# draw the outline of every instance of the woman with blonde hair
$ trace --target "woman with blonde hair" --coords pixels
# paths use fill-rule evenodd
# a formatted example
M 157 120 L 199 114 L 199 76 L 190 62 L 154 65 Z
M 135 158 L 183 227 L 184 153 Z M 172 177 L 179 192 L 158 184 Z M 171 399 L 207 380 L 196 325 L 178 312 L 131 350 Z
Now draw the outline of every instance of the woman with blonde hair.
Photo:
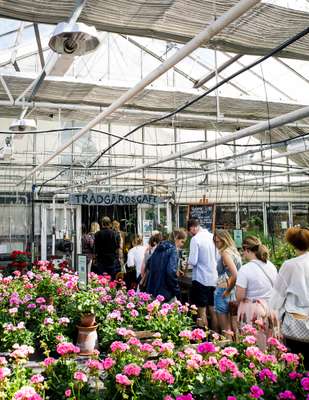
M 236 296 L 239 303 L 237 319 L 240 327 L 244 324 L 256 324 L 260 325 L 258 345 L 265 349 L 267 336 L 279 336 L 279 324 L 274 312 L 272 312 L 268 304 L 270 299 L 273 287 L 277 277 L 277 269 L 269 260 L 269 251 L 267 247 L 261 243 L 259 238 L 252 236 L 248 236 L 243 242 L 243 256 L 249 262 L 240 268 L 236 283 Z
M 235 285 L 237 277 L 237 272 L 241 266 L 241 258 L 236 248 L 235 244 L 228 231 L 224 230 L 218 230 L 214 232 L 213 240 L 220 256 L 217 263 L 218 280 L 214 296 L 214 300 L 215 310 L 217 314 L 218 322 L 218 326 L 221 331 L 231 331 L 232 327 L 232 323 L 230 315 L 230 309 L 229 302 L 236 299 L 235 294 Z

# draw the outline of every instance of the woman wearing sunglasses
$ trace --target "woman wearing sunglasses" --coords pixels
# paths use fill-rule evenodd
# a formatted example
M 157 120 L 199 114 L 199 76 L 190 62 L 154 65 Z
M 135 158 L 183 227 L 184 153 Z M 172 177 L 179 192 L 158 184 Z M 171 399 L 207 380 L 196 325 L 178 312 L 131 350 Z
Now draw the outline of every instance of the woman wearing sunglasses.
M 237 316 L 239 327 L 246 324 L 250 324 L 259 326 L 258 344 L 261 348 L 265 348 L 267 336 L 279 336 L 279 325 L 274 313 L 270 309 L 268 303 L 270 299 L 273 287 L 277 277 L 277 268 L 268 260 L 269 256 L 269 252 L 266 246 L 262 244 L 258 237 L 250 236 L 243 241 L 243 258 L 248 262 L 239 269 L 236 284 L 236 297 L 239 304 Z

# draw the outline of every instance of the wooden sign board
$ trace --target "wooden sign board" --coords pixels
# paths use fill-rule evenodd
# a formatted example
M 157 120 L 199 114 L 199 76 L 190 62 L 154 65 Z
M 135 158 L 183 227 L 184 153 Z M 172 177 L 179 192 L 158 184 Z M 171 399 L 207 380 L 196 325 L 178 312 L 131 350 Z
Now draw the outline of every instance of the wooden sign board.
M 188 205 L 187 218 L 188 219 L 195 218 L 199 220 L 200 222 L 201 227 L 208 230 L 209 232 L 213 232 L 215 228 L 216 216 L 216 209 L 215 204 L 203 203 L 192 203 Z

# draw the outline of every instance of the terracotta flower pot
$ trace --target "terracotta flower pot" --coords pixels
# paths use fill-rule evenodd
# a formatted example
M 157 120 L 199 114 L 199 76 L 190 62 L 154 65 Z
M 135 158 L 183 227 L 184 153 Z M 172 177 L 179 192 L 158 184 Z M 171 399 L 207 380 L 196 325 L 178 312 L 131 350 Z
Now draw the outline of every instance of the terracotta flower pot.
M 82 327 L 91 327 L 95 325 L 95 315 L 93 314 L 83 314 L 80 319 L 80 323 Z
M 97 332 L 96 330 L 98 325 L 88 326 L 90 327 L 81 326 L 77 326 L 78 330 L 77 346 L 79 347 L 80 351 L 79 355 L 91 355 L 95 352 L 93 351 L 98 348 L 98 337 Z

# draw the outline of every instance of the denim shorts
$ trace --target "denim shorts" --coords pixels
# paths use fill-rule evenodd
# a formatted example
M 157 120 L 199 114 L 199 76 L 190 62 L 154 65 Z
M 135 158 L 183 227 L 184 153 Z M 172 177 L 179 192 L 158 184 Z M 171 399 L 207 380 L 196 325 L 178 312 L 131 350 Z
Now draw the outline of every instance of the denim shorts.
M 223 294 L 226 289 L 227 288 L 223 288 L 217 287 L 214 294 L 214 301 L 215 311 L 220 314 L 225 314 L 229 313 L 229 301 L 231 300 L 230 296 L 224 297 L 222 297 Z

